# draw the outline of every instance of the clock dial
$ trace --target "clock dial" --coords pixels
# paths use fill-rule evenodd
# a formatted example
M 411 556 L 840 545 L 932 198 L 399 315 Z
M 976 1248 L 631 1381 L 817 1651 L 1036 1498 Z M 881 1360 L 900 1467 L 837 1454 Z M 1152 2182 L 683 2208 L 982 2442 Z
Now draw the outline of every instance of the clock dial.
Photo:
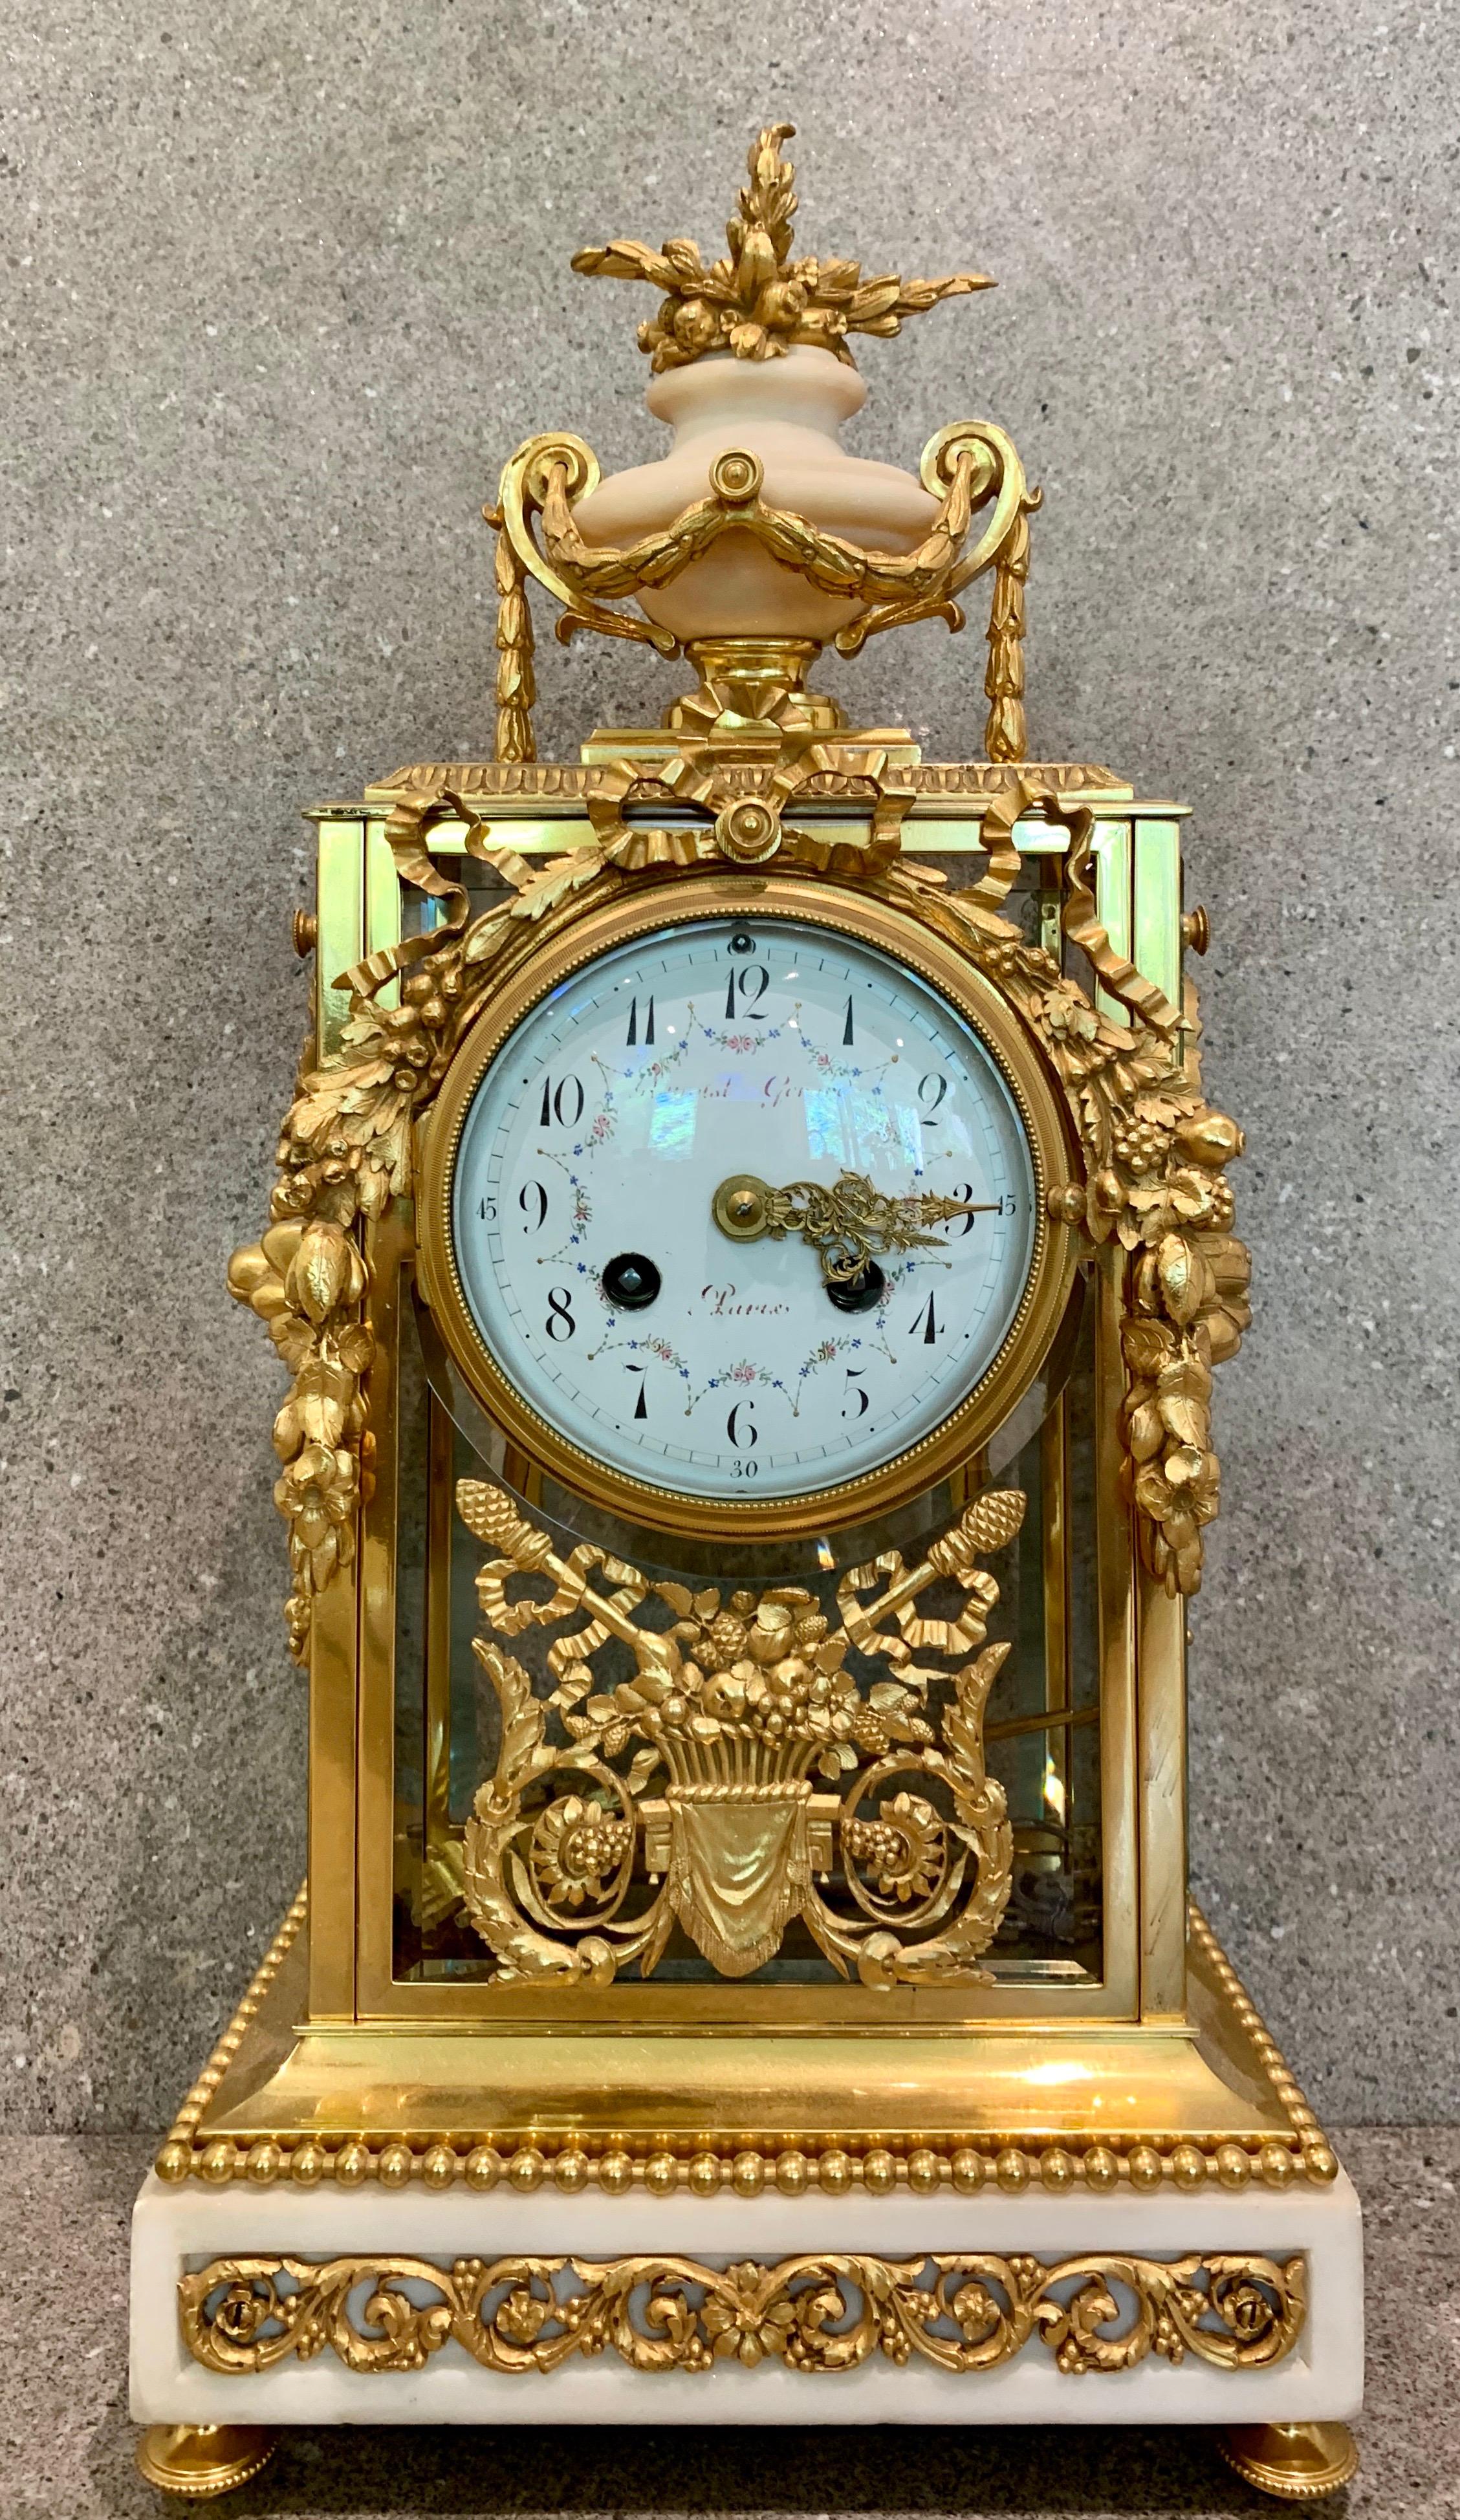
M 604 952 L 540 1000 L 510 1032 L 480 1077 L 461 1122 L 449 1196 L 455 1273 L 477 1332 L 507 1382 L 566 1441 L 632 1481 L 694 1498 L 740 1503 L 811 1496 L 877 1471 L 938 1428 L 989 1371 L 1022 1308 L 1036 1246 L 1036 1171 L 1016 1097 L 981 1034 L 933 987 L 890 956 L 831 927 L 773 914 L 682 921 Z M 737 1240 L 715 1217 L 716 1193 L 742 1174 L 767 1185 L 834 1186 L 844 1173 L 890 1198 L 963 1201 L 915 1249 L 878 1248 L 853 1278 L 829 1278 L 816 1243 L 799 1231 Z

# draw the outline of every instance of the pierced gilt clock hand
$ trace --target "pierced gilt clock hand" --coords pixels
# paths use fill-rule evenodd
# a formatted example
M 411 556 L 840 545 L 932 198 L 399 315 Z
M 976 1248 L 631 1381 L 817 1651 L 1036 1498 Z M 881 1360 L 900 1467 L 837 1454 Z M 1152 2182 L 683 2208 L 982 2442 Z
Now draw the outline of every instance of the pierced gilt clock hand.
M 877 1191 L 866 1178 L 844 1170 L 832 1187 L 800 1181 L 777 1189 L 750 1173 L 727 1177 L 714 1192 L 711 1204 L 715 1222 L 731 1239 L 748 1240 L 798 1233 L 819 1252 L 824 1280 L 829 1287 L 857 1279 L 875 1253 L 937 1246 L 937 1237 L 923 1229 L 961 1216 L 994 1211 L 999 1202 L 965 1202 L 930 1193 L 895 1197 Z

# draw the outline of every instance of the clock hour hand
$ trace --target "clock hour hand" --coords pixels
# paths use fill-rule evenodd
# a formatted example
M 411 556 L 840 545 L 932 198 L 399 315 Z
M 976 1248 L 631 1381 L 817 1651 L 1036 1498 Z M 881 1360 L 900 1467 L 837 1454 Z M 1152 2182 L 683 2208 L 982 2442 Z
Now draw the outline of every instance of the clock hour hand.
M 875 1253 L 937 1246 L 937 1237 L 925 1229 L 960 1216 L 994 1211 L 998 1202 L 971 1203 L 929 1193 L 895 1197 L 880 1192 L 864 1177 L 845 1170 L 832 1187 L 801 1181 L 776 1189 L 750 1173 L 730 1176 L 718 1186 L 711 1203 L 715 1223 L 732 1240 L 751 1240 L 798 1234 L 819 1252 L 825 1283 L 832 1287 L 859 1278 Z

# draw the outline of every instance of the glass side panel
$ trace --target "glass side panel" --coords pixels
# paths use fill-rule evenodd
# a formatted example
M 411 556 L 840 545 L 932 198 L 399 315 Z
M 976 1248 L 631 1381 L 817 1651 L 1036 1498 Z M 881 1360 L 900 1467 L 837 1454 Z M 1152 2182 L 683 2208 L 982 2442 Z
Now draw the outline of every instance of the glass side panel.
M 994 1959 L 1020 1958 L 1060 1973 L 1099 1974 L 1102 1925 L 1098 1661 L 1094 1543 L 1093 1305 L 1083 1327 L 1069 1382 L 1019 1459 L 1016 1476 L 1031 1500 L 1026 1530 L 1038 1534 L 1038 1542 L 1019 1538 L 1020 1623 L 1016 1649 L 990 1699 L 984 1737 L 989 1770 L 1005 1788 L 1014 1839 L 1013 1887 L 994 1948 Z
M 395 1631 L 393 1881 L 397 1928 L 421 1914 L 422 1869 L 429 1768 L 426 1685 L 432 1466 L 429 1421 L 434 1409 L 411 1306 L 404 1306 L 397 1372 L 398 1440 Z

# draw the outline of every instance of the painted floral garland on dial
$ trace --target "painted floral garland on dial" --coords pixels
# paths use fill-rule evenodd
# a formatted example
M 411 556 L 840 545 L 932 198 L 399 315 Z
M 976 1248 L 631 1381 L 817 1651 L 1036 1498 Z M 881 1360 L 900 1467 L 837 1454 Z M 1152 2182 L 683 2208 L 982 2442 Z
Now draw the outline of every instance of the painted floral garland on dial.
M 1035 1244 L 1033 1163 L 1014 1095 L 979 1035 L 937 992 L 888 955 L 830 929 L 773 917 L 685 922 L 604 954 L 542 1001 L 516 1026 L 484 1074 L 463 1123 L 451 1196 L 458 1276 L 480 1336 L 516 1388 L 561 1435 L 631 1478 L 705 1498 L 809 1494 L 877 1469 L 936 1428 L 992 1366 L 1020 1307 Z M 938 1194 L 976 1206 L 938 1229 L 935 1247 L 890 1255 L 849 1288 L 828 1288 L 816 1252 L 799 1235 L 730 1241 L 714 1220 L 712 1198 L 727 1177 L 752 1172 L 771 1184 L 833 1183 L 849 1171 L 894 1199 Z

